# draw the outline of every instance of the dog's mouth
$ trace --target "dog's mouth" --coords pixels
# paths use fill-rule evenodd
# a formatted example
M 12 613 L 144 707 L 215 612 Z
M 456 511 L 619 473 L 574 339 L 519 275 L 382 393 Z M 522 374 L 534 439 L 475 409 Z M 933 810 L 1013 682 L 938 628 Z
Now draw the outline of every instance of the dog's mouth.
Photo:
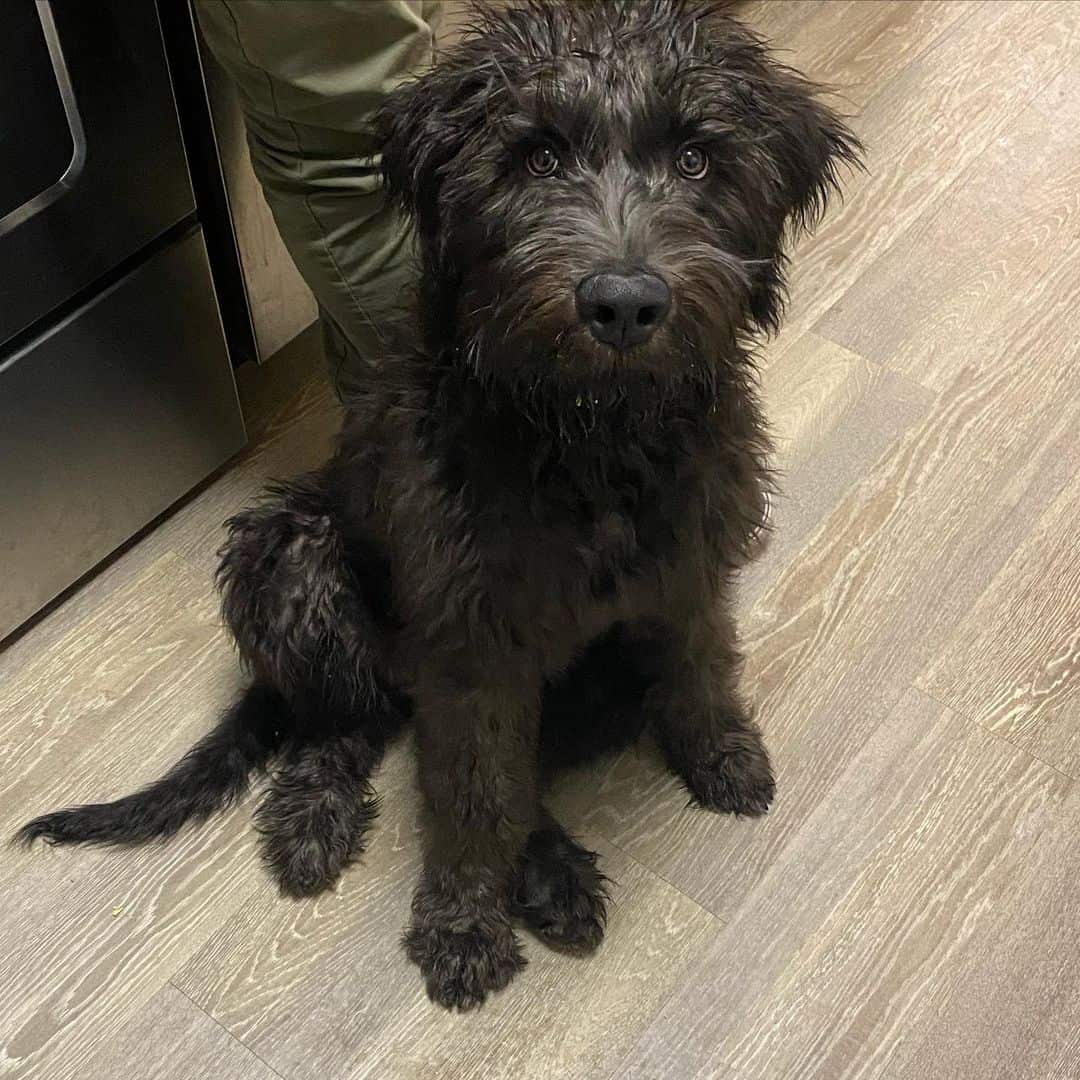
M 569 341 L 565 339 L 560 349 L 536 343 L 534 350 L 515 350 L 516 361 L 500 368 L 503 375 L 519 386 L 536 387 L 543 384 L 564 403 L 591 414 L 606 410 L 611 406 L 635 403 L 635 407 L 647 411 L 683 392 L 678 389 L 695 383 L 706 389 L 715 384 L 712 366 L 698 362 L 699 352 L 676 348 L 674 344 L 660 339 L 622 348 L 598 344 L 576 330 Z
M 523 320 L 516 332 L 502 335 L 495 355 L 486 353 L 495 371 L 515 376 L 554 378 L 563 378 L 570 382 L 596 377 L 606 381 L 631 380 L 645 374 L 660 382 L 681 381 L 703 373 L 703 347 L 693 332 L 669 321 L 645 338 L 607 342 L 600 341 L 579 322 L 568 322 L 555 329 L 548 320 Z M 481 345 L 472 355 L 478 360 L 486 352 Z

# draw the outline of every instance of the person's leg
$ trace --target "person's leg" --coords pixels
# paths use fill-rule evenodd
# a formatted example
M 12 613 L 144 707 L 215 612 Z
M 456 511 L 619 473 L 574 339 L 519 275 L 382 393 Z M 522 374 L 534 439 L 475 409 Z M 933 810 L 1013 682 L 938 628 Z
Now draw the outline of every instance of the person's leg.
M 433 41 L 431 0 L 199 0 L 195 7 L 206 42 L 239 88 L 253 166 L 286 246 L 318 302 L 335 348 L 329 352 L 330 371 L 343 395 L 379 363 L 385 320 L 399 307 L 411 284 L 412 238 L 407 224 L 382 198 L 379 157 L 367 125 L 384 94 L 431 63 Z

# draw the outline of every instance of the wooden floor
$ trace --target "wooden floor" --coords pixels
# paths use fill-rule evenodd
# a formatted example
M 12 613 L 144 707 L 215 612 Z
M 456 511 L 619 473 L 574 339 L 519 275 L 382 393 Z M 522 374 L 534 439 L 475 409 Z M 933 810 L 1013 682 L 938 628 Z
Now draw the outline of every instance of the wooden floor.
M 768 350 L 764 379 L 786 474 L 773 543 L 741 587 L 748 680 L 779 769 L 779 801 L 764 821 L 738 821 L 695 812 L 646 746 L 560 785 L 555 803 L 617 882 L 606 944 L 593 960 L 566 959 L 528 941 L 529 970 L 480 1013 L 453 1017 L 430 1006 L 397 944 L 418 865 L 417 805 L 408 746 L 393 755 L 379 778 L 385 806 L 370 853 L 332 894 L 303 904 L 281 900 L 258 865 L 246 806 L 168 846 L 131 851 L 0 851 L 0 1076 L 63 1078 L 609 1078 L 1080 1078 L 1080 130 L 1080 3 L 787 2 L 745 4 L 748 18 L 807 73 L 840 86 L 869 149 L 869 169 L 798 257 L 789 325 Z M 156 774 L 202 731 L 239 682 L 209 582 L 220 522 L 272 475 L 289 475 L 321 459 L 336 421 L 328 392 L 314 384 L 280 413 L 252 452 L 0 655 L 0 830 L 55 804 L 121 793 Z

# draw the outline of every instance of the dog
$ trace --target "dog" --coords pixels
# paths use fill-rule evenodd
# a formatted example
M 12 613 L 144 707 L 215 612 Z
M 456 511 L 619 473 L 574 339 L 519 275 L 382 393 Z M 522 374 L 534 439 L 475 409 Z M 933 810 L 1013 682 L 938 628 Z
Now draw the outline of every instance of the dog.
M 605 881 L 595 859 L 544 808 L 542 788 L 554 769 L 650 732 L 699 807 L 739 815 L 763 815 L 775 796 L 770 760 L 739 685 L 740 659 L 729 599 L 733 575 L 751 554 L 769 490 L 768 439 L 756 391 L 752 342 L 776 328 L 784 304 L 786 251 L 793 236 L 817 222 L 845 167 L 859 164 L 859 142 L 810 83 L 772 59 L 761 40 L 707 0 L 657 0 L 556 6 L 532 2 L 477 11 L 474 25 L 429 73 L 391 93 L 377 118 L 386 190 L 414 223 L 418 256 L 417 302 L 392 351 L 350 402 L 333 459 L 315 473 L 272 489 L 263 502 L 231 519 L 218 573 L 224 617 L 253 680 L 240 701 L 165 777 L 126 799 L 49 813 L 22 828 L 22 841 L 133 843 L 169 835 L 237 800 L 256 771 L 272 769 L 255 814 L 266 860 L 287 895 L 307 895 L 331 886 L 362 849 L 377 806 L 369 780 L 390 737 L 414 721 L 421 787 L 429 814 L 425 860 L 403 943 L 435 1002 L 465 1010 L 505 986 L 523 966 L 515 922 L 567 952 L 591 953 L 604 935 Z

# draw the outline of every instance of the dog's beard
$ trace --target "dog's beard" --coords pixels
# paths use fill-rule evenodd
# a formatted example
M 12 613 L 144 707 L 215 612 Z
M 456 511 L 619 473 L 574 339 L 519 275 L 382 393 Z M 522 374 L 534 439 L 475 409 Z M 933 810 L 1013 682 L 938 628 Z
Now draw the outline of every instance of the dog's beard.
M 741 263 L 720 274 L 716 261 L 692 249 L 676 270 L 664 269 L 674 288 L 674 311 L 647 341 L 621 351 L 595 339 L 579 318 L 565 268 L 551 264 L 525 277 L 517 273 L 513 258 L 505 256 L 491 268 L 500 288 L 492 290 L 491 279 L 461 280 L 456 301 L 457 357 L 476 378 L 510 387 L 523 402 L 544 401 L 546 412 L 563 407 L 564 411 L 656 413 L 673 400 L 710 400 L 731 364 L 742 362 L 741 332 L 748 288 L 746 266 Z
M 453 351 L 454 364 L 464 376 L 481 384 L 486 395 L 504 399 L 534 426 L 570 440 L 586 437 L 601 429 L 631 431 L 662 426 L 675 417 L 702 416 L 712 408 L 723 380 L 717 359 L 706 355 L 703 344 L 673 335 L 666 351 L 661 343 L 633 354 L 617 354 L 614 350 L 586 347 L 575 353 L 580 336 L 574 327 L 563 334 L 529 333 L 527 326 L 512 337 L 501 336 L 490 322 L 465 339 L 465 343 Z

